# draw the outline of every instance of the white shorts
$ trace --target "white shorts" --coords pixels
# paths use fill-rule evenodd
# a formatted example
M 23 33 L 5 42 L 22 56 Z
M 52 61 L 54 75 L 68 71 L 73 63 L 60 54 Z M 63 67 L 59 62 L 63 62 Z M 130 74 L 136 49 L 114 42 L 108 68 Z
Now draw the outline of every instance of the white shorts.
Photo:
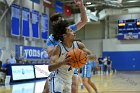
M 71 84 L 73 83 L 68 82 L 65 80 L 61 79 L 57 77 L 53 77 L 55 78 L 51 78 L 53 79 L 49 81 L 51 81 L 50 89 L 50 93 L 71 93 Z

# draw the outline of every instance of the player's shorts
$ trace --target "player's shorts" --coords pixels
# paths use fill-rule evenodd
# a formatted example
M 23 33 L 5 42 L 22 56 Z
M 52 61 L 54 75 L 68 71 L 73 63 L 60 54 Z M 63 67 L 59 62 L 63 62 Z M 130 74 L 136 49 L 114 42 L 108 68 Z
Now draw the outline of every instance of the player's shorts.
M 50 74 L 47 79 L 48 81 L 49 92 L 50 91 L 49 93 L 51 93 L 51 92 L 52 88 L 51 90 L 52 86 L 51 88 L 52 83 L 52 79 L 55 78 L 55 74 L 57 73 L 54 72 L 50 73 Z
M 74 75 L 78 75 L 78 69 L 75 69 L 74 71 Z
M 82 66 L 82 75 L 83 79 L 84 77 L 89 78 L 91 77 L 91 66 L 88 62 L 83 68 Z
M 50 93 L 71 93 L 71 83 L 68 82 L 64 80 L 57 77 L 53 77 L 55 78 L 52 78 L 51 83 Z

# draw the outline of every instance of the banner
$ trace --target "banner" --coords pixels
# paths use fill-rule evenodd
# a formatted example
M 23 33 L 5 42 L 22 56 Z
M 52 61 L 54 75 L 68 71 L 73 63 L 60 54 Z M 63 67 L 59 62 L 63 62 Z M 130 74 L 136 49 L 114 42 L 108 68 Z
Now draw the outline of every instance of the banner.
M 32 10 L 32 37 L 35 38 L 39 38 L 39 31 L 40 33 L 39 28 L 39 18 L 40 20 L 39 16 L 39 12 L 35 10 Z
M 56 1 L 55 4 L 55 11 L 59 13 L 63 13 L 63 3 L 59 1 Z
M 49 24 L 48 19 L 48 15 L 46 14 L 42 14 L 41 21 L 42 22 L 41 25 L 42 38 L 42 39 L 46 39 L 45 40 L 48 38 L 48 28 L 49 30 L 48 26 Z
M 30 0 L 35 3 L 40 4 L 40 0 Z
M 64 14 L 67 16 L 71 16 L 72 12 L 71 11 L 71 7 L 67 5 L 65 5 L 64 8 Z
M 48 59 L 48 54 L 44 48 L 38 47 L 26 46 L 16 45 L 15 54 L 16 52 L 16 58 L 22 57 L 21 58 L 23 57 L 23 59 Z
M 30 10 L 27 8 L 23 7 L 22 10 L 22 33 L 23 37 L 30 37 Z
M 15 80 L 20 80 L 33 79 L 35 78 L 34 70 L 33 65 L 13 65 L 11 66 L 12 74 L 12 79 Z
M 20 36 L 20 6 L 15 4 L 12 4 L 11 9 L 11 35 L 16 36 Z
M 35 77 L 38 78 L 44 78 L 49 76 L 50 74 L 49 70 L 48 69 L 48 65 L 43 65 L 45 64 L 41 65 L 34 65 L 35 71 Z
M 15 48 L 15 58 L 19 59 L 20 57 L 20 59 L 23 58 L 23 54 L 24 50 L 23 52 L 23 46 L 19 45 L 16 45 Z

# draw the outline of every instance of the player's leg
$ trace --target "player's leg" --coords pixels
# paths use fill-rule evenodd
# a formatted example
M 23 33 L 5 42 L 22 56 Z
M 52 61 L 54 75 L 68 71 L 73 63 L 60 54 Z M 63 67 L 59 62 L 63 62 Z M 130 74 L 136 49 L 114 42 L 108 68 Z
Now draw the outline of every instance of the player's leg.
M 90 81 L 91 75 L 91 67 L 92 67 L 90 63 L 88 63 L 83 67 L 82 72 L 83 83 L 89 93 L 94 93 L 93 90 L 93 88 L 96 92 L 97 93 L 98 93 L 97 90 L 96 86 Z
M 49 93 L 49 91 L 48 80 L 46 80 L 44 88 L 42 93 Z
M 72 83 L 71 87 L 72 91 L 71 89 L 72 93 L 78 93 L 78 72 L 77 68 L 74 72 L 74 74 L 72 78 Z
M 94 89 L 96 93 L 98 93 L 97 89 L 95 85 L 91 80 L 91 76 L 93 76 L 91 74 L 87 74 L 88 80 L 88 82 L 93 89 Z M 91 64 L 91 69 L 96 67 L 96 66 L 95 62 L 93 66 Z M 96 69 L 93 69 L 93 73 L 95 70 Z M 89 71 L 92 71 L 90 69 L 89 69 Z M 90 66 L 88 67 L 90 68 Z M 89 73 L 90 73 L 90 72 L 89 72 Z
M 79 72 L 78 77 L 78 85 L 82 86 L 81 87 L 82 90 L 84 87 L 81 75 Z
M 78 93 L 78 75 L 73 75 L 72 80 L 72 93 Z
M 87 77 L 83 77 L 83 79 L 82 77 L 83 83 L 85 87 L 89 93 L 94 93 L 92 88 L 88 81 L 88 78 Z
M 96 93 L 98 93 L 98 91 L 95 85 L 91 80 L 89 77 L 88 82 L 93 89 L 94 89 Z
M 93 89 L 92 88 L 88 82 L 88 78 L 91 77 L 91 67 L 90 63 L 87 63 L 82 69 L 82 80 L 85 87 L 89 93 L 93 93 Z

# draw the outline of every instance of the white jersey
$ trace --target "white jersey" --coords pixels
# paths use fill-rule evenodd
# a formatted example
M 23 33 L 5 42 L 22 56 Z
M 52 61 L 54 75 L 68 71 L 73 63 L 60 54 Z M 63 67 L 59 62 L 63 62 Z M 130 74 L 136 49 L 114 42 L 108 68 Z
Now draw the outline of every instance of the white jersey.
M 60 78 L 64 80 L 70 80 L 66 82 L 71 82 L 73 73 L 74 73 L 75 68 L 73 68 L 70 70 L 69 71 L 70 67 L 69 65 L 64 65 L 59 68 L 58 69 L 57 75 L 55 75 L 59 77 L 57 78 Z M 76 41 L 74 41 L 72 47 L 70 48 L 65 47 L 62 43 L 58 43 L 60 44 L 58 45 L 60 48 L 60 55 L 59 60 L 62 60 L 60 61 L 64 60 L 68 51 L 75 48 L 78 48 L 78 45 Z

